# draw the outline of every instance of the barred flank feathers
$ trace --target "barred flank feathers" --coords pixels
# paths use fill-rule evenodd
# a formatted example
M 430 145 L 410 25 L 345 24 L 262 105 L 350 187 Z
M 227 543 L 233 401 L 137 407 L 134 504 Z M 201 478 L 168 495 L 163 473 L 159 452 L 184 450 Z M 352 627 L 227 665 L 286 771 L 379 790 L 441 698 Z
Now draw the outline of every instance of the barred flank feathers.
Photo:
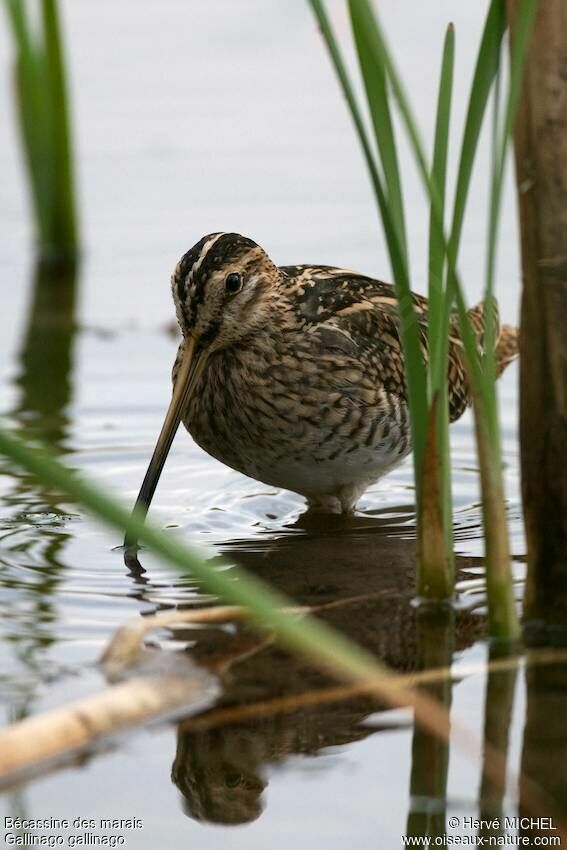
M 496 355 L 497 375 L 500 376 L 505 369 L 519 354 L 519 328 L 509 325 L 502 325 L 496 347 Z

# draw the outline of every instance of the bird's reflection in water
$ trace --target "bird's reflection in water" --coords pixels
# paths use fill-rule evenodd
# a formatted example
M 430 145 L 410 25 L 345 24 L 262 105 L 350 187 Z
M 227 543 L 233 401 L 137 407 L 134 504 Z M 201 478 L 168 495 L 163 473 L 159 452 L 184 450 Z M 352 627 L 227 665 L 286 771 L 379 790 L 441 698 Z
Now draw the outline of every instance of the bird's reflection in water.
M 265 742 L 270 736 L 262 735 L 261 724 L 253 729 L 244 725 L 211 730 L 199 733 L 178 733 L 177 753 L 172 768 L 172 779 L 182 793 L 187 814 L 196 820 L 228 825 L 234 825 L 252 822 L 258 818 L 262 810 L 261 797 L 267 783 L 263 776 L 263 765 L 266 761 Z
M 425 638 L 423 623 L 417 628 L 416 608 L 412 605 L 414 574 L 414 541 L 401 536 L 408 528 L 394 528 L 387 515 L 342 520 L 340 529 L 335 518 L 303 516 L 303 533 L 292 532 L 267 540 L 240 541 L 224 547 L 223 553 L 301 604 L 314 607 L 322 618 L 397 670 L 419 670 L 424 656 L 418 643 Z M 198 728 L 190 721 L 180 725 L 172 779 L 182 793 L 186 812 L 195 819 L 226 825 L 246 823 L 260 817 L 269 767 L 294 754 L 315 755 L 330 747 L 345 745 L 376 733 L 378 725 L 363 722 L 381 707 L 374 696 L 362 695 L 301 707 L 291 711 L 267 712 L 262 716 L 209 728 Z M 224 651 L 233 661 L 224 665 L 222 699 L 215 709 L 296 696 L 335 685 L 335 681 L 298 657 L 292 657 L 272 643 L 251 654 L 252 632 L 240 626 L 233 635 L 206 630 L 196 642 L 197 630 L 175 631 L 177 636 L 193 641 L 192 653 L 199 662 L 218 667 Z M 479 616 L 462 610 L 455 616 L 455 645 L 458 650 L 470 645 L 483 631 Z M 469 557 L 458 564 L 460 571 L 479 564 Z M 401 723 L 411 722 L 402 715 Z

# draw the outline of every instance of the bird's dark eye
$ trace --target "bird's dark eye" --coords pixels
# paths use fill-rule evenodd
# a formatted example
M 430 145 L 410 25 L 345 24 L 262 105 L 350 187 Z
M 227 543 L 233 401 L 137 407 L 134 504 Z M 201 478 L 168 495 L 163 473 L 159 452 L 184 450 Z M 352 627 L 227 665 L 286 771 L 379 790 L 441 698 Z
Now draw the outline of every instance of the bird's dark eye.
M 233 788 L 237 787 L 242 784 L 242 774 L 237 772 L 229 772 L 225 778 L 225 783 L 228 788 Z
M 235 294 L 241 289 L 242 285 L 242 279 L 240 273 L 233 272 L 228 274 L 225 281 L 225 288 L 227 293 L 231 294 Z

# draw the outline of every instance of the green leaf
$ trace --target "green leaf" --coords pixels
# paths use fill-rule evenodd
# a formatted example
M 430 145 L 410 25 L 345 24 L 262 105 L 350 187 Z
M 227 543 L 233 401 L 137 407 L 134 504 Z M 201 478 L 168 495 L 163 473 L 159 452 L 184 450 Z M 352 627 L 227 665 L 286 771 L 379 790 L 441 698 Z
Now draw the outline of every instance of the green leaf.
M 319 0 L 309 0 L 318 23 L 353 120 L 365 157 L 380 213 L 387 243 L 399 307 L 401 336 L 405 359 L 414 457 L 414 474 L 416 485 L 416 502 L 420 502 L 421 466 L 425 447 L 427 420 L 426 375 L 419 337 L 417 316 L 414 308 L 404 248 L 400 241 L 398 229 L 388 201 L 379 170 L 377 166 L 348 73 L 323 5 Z
M 513 43 L 511 47 L 511 55 L 509 89 L 505 105 L 503 124 L 499 127 L 499 105 L 497 96 L 495 100 L 494 130 L 493 141 L 493 163 L 489 209 L 488 242 L 485 295 L 485 310 L 488 317 L 493 302 L 494 292 L 496 253 L 501 204 L 508 148 L 518 106 L 527 50 L 539 0 L 525 0 L 520 5 Z M 495 335 L 495 326 L 493 321 L 488 321 L 485 336 L 485 404 L 487 408 L 489 433 L 493 442 L 499 446 L 500 441 L 497 411 L 497 391 L 491 392 L 496 382 Z
M 436 451 L 439 459 L 441 520 L 447 553 L 446 557 L 453 571 L 454 579 L 451 469 L 450 464 L 449 415 L 447 377 L 447 362 L 439 363 L 439 358 L 444 350 L 441 340 L 449 331 L 443 324 L 445 245 L 443 229 L 445 206 L 447 160 L 448 155 L 450 118 L 454 67 L 455 37 L 453 24 L 448 25 L 444 43 L 437 106 L 431 179 L 439 198 L 440 208 L 436 216 L 432 201 L 430 207 L 428 303 L 428 347 L 429 357 L 428 380 L 428 395 L 430 406 L 436 397 Z
M 429 353 L 432 375 L 436 372 L 435 353 L 439 357 L 440 349 L 438 344 L 442 334 L 447 332 L 442 325 L 442 307 L 444 296 L 443 280 L 445 261 L 445 251 L 443 229 L 439 227 L 439 218 L 444 219 L 447 161 L 449 142 L 449 133 L 454 64 L 455 39 L 454 28 L 451 23 L 447 29 L 443 51 L 438 97 L 433 153 L 433 162 L 431 179 L 436 188 L 439 200 L 439 216 L 435 215 L 432 202 L 430 210 L 429 237 L 429 267 L 428 290 Z M 430 398 L 447 384 L 443 379 L 438 387 L 430 384 Z
M 378 36 L 372 16 L 368 16 L 365 4 L 355 0 L 348 0 L 354 37 L 361 71 L 374 128 L 376 142 L 387 187 L 387 201 L 398 239 L 408 270 L 409 264 L 403 200 L 397 151 L 389 102 L 384 65 L 377 60 L 376 52 L 372 48 L 373 42 Z
M 45 260 L 74 260 L 78 251 L 75 191 L 73 175 L 73 158 L 70 138 L 69 115 L 66 91 L 66 76 L 56 0 L 41 0 L 43 28 L 38 35 L 33 33 L 24 3 L 19 0 L 4 0 L 5 7 L 15 49 L 15 89 L 22 147 L 27 168 L 40 253 Z

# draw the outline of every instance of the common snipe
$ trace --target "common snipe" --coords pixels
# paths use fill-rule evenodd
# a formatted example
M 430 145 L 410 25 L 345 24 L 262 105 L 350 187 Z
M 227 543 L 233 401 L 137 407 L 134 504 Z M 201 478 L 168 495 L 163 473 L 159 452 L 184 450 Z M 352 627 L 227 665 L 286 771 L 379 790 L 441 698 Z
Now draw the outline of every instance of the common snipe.
M 397 303 L 393 286 L 354 272 L 328 266 L 277 266 L 253 240 L 234 233 L 215 233 L 205 236 L 179 260 L 171 281 L 177 317 L 183 335 L 173 369 L 174 395 L 138 498 L 138 509 L 147 510 L 172 441 L 181 420 L 196 442 L 209 454 L 236 470 L 270 485 L 295 491 L 307 497 L 308 503 L 333 512 L 349 512 L 366 487 L 397 465 L 410 451 L 409 422 Z M 451 332 L 448 379 L 451 421 L 460 417 L 470 400 L 461 344 L 456 324 Z M 499 373 L 517 355 L 517 329 L 503 325 L 496 345 Z M 414 294 L 424 348 L 427 343 L 427 299 Z M 484 328 L 482 304 L 470 311 L 480 346 Z

